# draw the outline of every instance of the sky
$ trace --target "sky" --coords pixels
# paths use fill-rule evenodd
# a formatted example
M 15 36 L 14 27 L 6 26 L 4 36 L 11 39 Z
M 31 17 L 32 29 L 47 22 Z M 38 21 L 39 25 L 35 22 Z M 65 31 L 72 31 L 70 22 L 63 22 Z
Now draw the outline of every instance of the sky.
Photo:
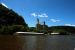
M 23 16 L 23 17 L 25 21 L 28 25 L 30 27 L 35 27 L 37 22 L 37 18 L 39 18 L 41 24 L 43 24 L 44 20 L 46 23 L 46 25 L 51 26 L 62 26 L 60 25 L 64 26 L 62 25 L 71 26 L 75 26 L 75 22 L 74 24 L 75 20 L 75 0 L 0 0 L 0 4 L 1 3 L 8 8 L 13 10 L 19 14 L 19 15 Z

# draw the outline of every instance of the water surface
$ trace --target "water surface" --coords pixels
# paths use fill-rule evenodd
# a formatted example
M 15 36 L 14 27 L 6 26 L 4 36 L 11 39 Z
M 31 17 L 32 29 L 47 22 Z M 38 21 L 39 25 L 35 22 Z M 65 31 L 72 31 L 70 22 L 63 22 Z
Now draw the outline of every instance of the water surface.
M 27 36 L 20 36 L 23 38 L 24 42 L 24 44 L 22 50 L 74 50 L 75 46 L 75 36 L 71 35 L 31 35 Z
M 4 36 L 0 36 L 0 50 L 74 50 L 75 46 L 75 36 L 73 35 L 23 35 L 11 36 L 13 35 L 9 36 L 5 35 L 6 36 L 2 35 Z

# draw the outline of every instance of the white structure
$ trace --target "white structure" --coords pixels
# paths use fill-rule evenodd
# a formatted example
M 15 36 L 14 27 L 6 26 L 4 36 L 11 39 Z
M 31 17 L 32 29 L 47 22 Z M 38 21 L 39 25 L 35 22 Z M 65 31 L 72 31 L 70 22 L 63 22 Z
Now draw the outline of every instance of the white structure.
M 31 32 L 16 32 L 16 35 L 21 34 L 29 34 L 40 35 L 45 33 L 41 33 Z
M 61 33 L 51 33 L 51 34 L 56 35 L 57 34 L 57 35 Z

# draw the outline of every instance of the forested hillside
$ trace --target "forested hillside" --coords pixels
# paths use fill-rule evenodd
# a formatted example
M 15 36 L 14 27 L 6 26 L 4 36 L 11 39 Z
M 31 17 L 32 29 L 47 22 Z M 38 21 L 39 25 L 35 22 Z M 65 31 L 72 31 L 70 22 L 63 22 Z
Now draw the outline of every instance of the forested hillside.
M 51 32 L 57 32 L 61 34 L 70 34 L 68 33 L 72 34 L 75 34 L 75 27 L 71 26 L 53 26 L 48 28 L 50 29 L 48 30 L 51 30 Z
M 28 26 L 27 25 L 22 16 L 21 16 L 11 9 L 4 7 L 1 3 L 0 6 L 0 33 L 3 34 L 9 34 L 10 33 L 11 34 L 18 31 L 27 31 Z

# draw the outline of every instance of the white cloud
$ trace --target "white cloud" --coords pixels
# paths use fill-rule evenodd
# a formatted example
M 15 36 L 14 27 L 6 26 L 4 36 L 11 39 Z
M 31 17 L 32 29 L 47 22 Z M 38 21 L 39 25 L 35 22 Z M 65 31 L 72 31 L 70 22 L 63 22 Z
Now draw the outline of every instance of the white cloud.
M 71 24 L 65 24 L 65 26 L 75 26 L 75 25 Z
M 2 3 L 1 4 L 7 8 L 9 7 L 6 5 L 7 4 Z
M 32 16 L 37 17 L 37 14 L 35 13 L 31 13 Z
M 49 19 L 53 22 L 60 22 L 60 20 L 53 19 Z
M 38 17 L 47 17 L 49 16 L 45 13 L 41 14 L 39 14 Z
M 32 16 L 37 17 L 43 17 L 41 18 L 46 17 L 47 19 L 48 15 L 45 13 L 40 14 L 32 13 L 31 14 Z

